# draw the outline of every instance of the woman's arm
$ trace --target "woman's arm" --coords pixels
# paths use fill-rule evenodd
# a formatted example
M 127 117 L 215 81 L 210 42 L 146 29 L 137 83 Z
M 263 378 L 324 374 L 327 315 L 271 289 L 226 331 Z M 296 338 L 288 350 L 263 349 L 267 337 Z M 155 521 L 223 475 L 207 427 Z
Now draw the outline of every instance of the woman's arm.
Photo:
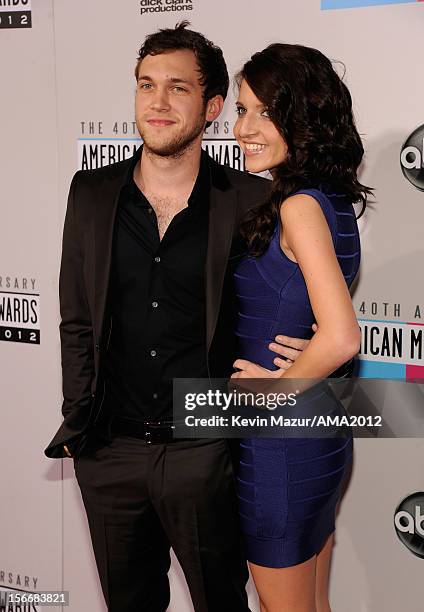
M 319 328 L 308 345 L 287 373 L 290 378 L 321 378 L 326 377 L 358 352 L 360 344 L 360 332 L 348 289 L 335 253 L 332 237 L 325 217 L 319 204 L 313 197 L 306 195 L 296 195 L 286 200 L 281 207 L 281 220 L 283 229 L 281 247 L 289 258 L 298 263 L 305 280 L 311 305 Z
M 328 224 L 319 204 L 315 199 L 307 195 L 297 195 L 286 199 L 281 208 L 281 219 L 283 230 L 281 237 L 281 247 L 289 258 L 298 263 L 305 280 L 309 297 L 318 327 L 316 333 L 289 368 L 280 366 L 280 370 L 270 371 L 246 360 L 238 359 L 233 366 L 240 371 L 233 374 L 232 378 L 325 378 L 358 353 L 360 342 L 360 331 L 352 304 L 350 294 L 338 262 Z

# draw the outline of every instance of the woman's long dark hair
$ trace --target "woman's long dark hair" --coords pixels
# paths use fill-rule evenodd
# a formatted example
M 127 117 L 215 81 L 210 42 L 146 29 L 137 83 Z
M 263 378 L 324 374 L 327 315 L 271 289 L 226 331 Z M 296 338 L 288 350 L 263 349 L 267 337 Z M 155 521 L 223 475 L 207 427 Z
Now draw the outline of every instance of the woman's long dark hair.
M 276 43 L 253 55 L 236 77 L 238 84 L 244 79 L 261 102 L 265 105 L 274 124 L 286 142 L 288 149 L 287 157 L 282 164 L 273 170 L 273 188 L 268 200 L 248 213 L 241 225 L 241 232 L 247 241 L 250 253 L 255 256 L 263 254 L 269 243 L 278 220 L 282 201 L 300 189 L 320 186 L 325 189 L 344 194 L 353 202 L 362 202 L 360 217 L 366 207 L 367 197 L 373 191 L 358 181 L 357 170 L 364 153 L 360 137 L 355 126 L 350 93 L 334 69 L 330 60 L 317 50 L 305 46 Z

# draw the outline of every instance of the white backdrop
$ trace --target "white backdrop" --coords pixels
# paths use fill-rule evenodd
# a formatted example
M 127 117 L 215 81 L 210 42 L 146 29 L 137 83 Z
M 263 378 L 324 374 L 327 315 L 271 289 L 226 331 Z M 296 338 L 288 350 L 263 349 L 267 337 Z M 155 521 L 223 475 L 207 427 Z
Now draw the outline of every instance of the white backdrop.
M 223 48 L 232 75 L 253 52 L 276 40 L 311 45 L 346 65 L 346 81 L 352 92 L 358 127 L 364 139 L 366 157 L 362 171 L 363 183 L 376 187 L 376 200 L 361 223 L 363 255 L 361 275 L 353 300 L 363 329 L 374 334 L 374 354 L 363 343 L 361 375 L 405 380 L 424 376 L 422 353 L 411 356 L 406 349 L 411 328 L 418 333 L 424 323 L 422 280 L 424 210 L 423 193 L 410 184 L 402 174 L 399 160 L 402 144 L 416 127 L 423 124 L 422 43 L 424 8 L 419 2 L 379 3 L 383 6 L 360 6 L 371 2 L 350 2 L 358 8 L 322 10 L 319 0 L 231 0 L 162 1 L 162 6 L 139 0 L 108 2 L 101 0 L 13 0 L 0 2 L 1 111 L 0 340 L 2 431 L 0 485 L 2 500 L 0 528 L 0 588 L 53 590 L 66 589 L 71 592 L 70 612 L 104 610 L 84 513 L 71 462 L 46 460 L 42 452 L 59 424 L 61 404 L 57 288 L 61 233 L 70 178 L 79 166 L 96 167 L 131 152 L 137 141 L 133 123 L 134 67 L 138 49 L 145 34 L 185 18 Z M 402 498 L 424 487 L 422 472 L 423 440 L 398 440 L 357 440 L 353 477 L 340 511 L 331 586 L 333 610 L 344 612 L 396 612 L 422 609 L 422 560 L 411 554 L 398 540 L 393 527 L 393 512 Z M 233 141 L 234 97 L 231 91 L 223 114 L 205 137 L 210 152 L 237 166 L 239 158 Z M 171 612 L 187 612 L 192 609 L 180 570 L 174 560 L 171 572 L 172 592 Z M 402 354 L 396 355 L 391 342 L 385 352 L 380 341 L 392 327 L 405 337 Z M 25 319 L 24 301 L 36 301 L 30 321 Z M 388 393 L 383 402 L 402 410 L 401 402 Z M 11 300 L 19 300 L 12 314 L 5 308 Z M 250 587 L 252 610 L 258 610 Z

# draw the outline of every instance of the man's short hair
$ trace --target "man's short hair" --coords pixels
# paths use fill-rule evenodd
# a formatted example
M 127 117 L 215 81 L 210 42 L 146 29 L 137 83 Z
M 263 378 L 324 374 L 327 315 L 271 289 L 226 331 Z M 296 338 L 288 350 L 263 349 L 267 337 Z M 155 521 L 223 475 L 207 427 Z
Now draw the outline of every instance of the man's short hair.
M 194 53 L 199 67 L 200 77 L 199 81 L 203 88 L 203 96 L 206 102 L 217 95 L 221 95 L 225 100 L 229 85 L 229 77 L 222 50 L 200 33 L 186 28 L 190 25 L 188 21 L 182 21 L 173 28 L 165 28 L 147 36 L 139 51 L 135 72 L 136 80 L 138 76 L 140 62 L 148 55 L 157 55 L 178 50 L 189 50 Z

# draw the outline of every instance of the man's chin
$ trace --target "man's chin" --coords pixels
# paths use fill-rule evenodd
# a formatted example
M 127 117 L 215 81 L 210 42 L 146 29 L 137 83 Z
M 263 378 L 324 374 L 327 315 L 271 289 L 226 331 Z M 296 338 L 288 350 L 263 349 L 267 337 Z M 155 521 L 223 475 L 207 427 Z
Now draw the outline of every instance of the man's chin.
M 156 156 L 166 158 L 172 158 L 181 157 L 189 149 L 190 149 L 195 139 L 187 139 L 176 142 L 172 142 L 164 143 L 165 142 L 158 143 L 152 142 L 149 140 L 144 140 L 144 148 L 150 153 Z
M 159 145 L 152 144 L 144 141 L 144 148 L 150 153 L 156 156 L 161 157 L 174 157 L 182 155 L 185 151 L 185 147 L 177 146 L 172 144 L 166 145 L 162 143 Z
M 161 136 L 151 133 L 148 129 L 139 130 L 144 143 L 144 147 L 149 154 L 164 158 L 179 158 L 192 148 L 193 144 L 204 131 L 204 122 L 201 120 L 194 130 L 189 134 L 168 134 L 167 138 L 164 131 Z

